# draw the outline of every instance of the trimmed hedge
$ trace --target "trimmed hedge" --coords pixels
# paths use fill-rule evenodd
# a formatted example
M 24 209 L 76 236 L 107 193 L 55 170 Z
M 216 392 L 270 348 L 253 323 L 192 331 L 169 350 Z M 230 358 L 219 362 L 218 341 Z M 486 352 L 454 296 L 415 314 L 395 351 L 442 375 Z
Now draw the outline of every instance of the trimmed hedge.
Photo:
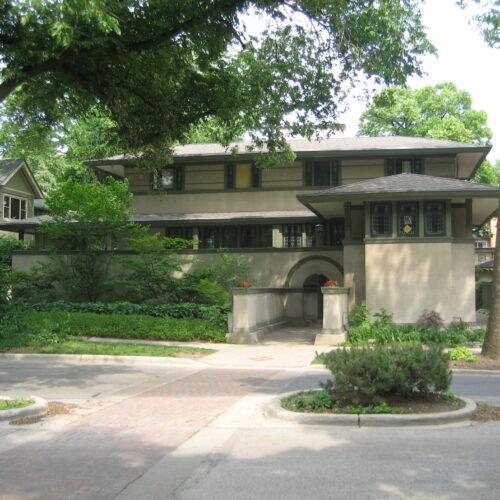
M 8 321 L 12 327 L 6 324 L 1 336 L 3 347 L 37 344 L 37 338 L 42 343 L 57 343 L 65 340 L 70 336 L 88 336 L 133 339 L 185 341 L 226 342 L 225 335 L 228 328 L 222 328 L 212 321 L 197 319 L 167 319 L 131 314 L 100 314 L 81 312 L 75 312 L 53 311 L 49 312 L 25 311 L 22 317 L 9 315 Z
M 79 312 L 88 312 L 100 314 L 132 314 L 143 315 L 166 318 L 187 319 L 206 319 L 219 314 L 228 314 L 231 310 L 230 306 L 212 305 L 193 303 L 163 304 L 149 305 L 151 304 L 139 304 L 128 302 L 78 302 L 54 301 L 52 302 L 42 302 L 31 306 L 36 310 L 42 312 L 58 310 L 60 311 Z

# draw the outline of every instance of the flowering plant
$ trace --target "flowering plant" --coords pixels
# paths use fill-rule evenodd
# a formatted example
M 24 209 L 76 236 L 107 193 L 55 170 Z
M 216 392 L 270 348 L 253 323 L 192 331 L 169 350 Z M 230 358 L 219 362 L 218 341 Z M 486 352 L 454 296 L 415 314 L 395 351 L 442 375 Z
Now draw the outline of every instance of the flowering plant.
M 236 283 L 235 281 L 235 286 L 238 287 L 251 287 L 250 283 L 246 281 L 237 281 Z
M 322 285 L 325 287 L 335 287 L 340 286 L 340 285 L 339 281 L 335 280 L 328 280 Z

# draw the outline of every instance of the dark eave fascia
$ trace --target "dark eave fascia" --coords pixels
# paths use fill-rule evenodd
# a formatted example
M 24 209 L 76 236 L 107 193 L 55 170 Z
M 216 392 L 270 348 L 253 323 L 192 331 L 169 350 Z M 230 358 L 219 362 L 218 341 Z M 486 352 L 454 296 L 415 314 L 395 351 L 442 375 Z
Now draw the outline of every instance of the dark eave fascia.
M 327 157 L 331 158 L 358 157 L 380 157 L 408 155 L 453 155 L 461 153 L 482 153 L 481 162 L 491 150 L 492 146 L 469 146 L 465 147 L 458 147 L 438 148 L 434 147 L 416 148 L 390 148 L 386 149 L 382 148 L 360 149 L 340 149 L 309 151 L 294 151 L 298 160 L 310 158 L 318 158 Z M 174 163 L 179 164 L 207 163 L 224 162 L 242 160 L 253 161 L 259 152 L 258 150 L 253 152 L 245 152 L 234 154 L 229 153 L 223 154 L 210 154 L 176 155 L 172 157 Z M 134 159 L 123 158 L 121 159 L 109 159 L 87 160 L 83 162 L 86 166 L 99 168 L 100 166 L 113 165 L 122 165 L 125 167 L 136 167 Z
M 406 199 L 432 199 L 471 198 L 500 198 L 500 190 L 482 191 L 462 191 L 445 190 L 441 191 L 422 191 L 416 192 L 412 191 L 365 193 L 347 193 L 326 195 L 302 194 L 297 195 L 297 199 L 311 210 L 310 203 L 326 202 L 361 201 L 379 200 L 383 199 L 388 201 Z

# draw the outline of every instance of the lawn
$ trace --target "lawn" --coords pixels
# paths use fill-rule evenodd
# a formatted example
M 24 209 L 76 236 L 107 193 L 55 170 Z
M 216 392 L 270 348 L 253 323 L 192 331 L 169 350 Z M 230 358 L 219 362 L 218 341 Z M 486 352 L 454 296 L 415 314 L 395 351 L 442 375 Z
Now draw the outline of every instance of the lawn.
M 175 357 L 187 357 L 193 359 L 200 358 L 216 351 L 208 349 L 184 346 L 159 346 L 140 344 L 106 343 L 102 342 L 89 342 L 77 339 L 72 339 L 59 343 L 36 346 L 27 346 L 7 349 L 3 352 L 16 353 L 66 354 L 113 355 L 134 356 Z
M 33 400 L 19 399 L 6 400 L 0 399 L 0 411 L 3 410 L 7 410 L 21 408 L 29 406 L 33 404 L 34 402 Z

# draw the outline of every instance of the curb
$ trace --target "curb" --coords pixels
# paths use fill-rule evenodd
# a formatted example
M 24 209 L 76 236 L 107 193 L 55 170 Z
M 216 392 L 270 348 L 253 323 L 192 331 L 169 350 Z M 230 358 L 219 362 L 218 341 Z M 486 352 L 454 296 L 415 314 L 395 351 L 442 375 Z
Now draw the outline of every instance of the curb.
M 408 414 L 403 415 L 385 414 L 323 414 L 294 412 L 281 408 L 281 399 L 288 396 L 303 391 L 292 391 L 281 395 L 272 399 L 268 405 L 266 411 L 267 415 L 304 425 L 352 426 L 361 427 L 393 427 L 408 426 L 441 425 L 470 419 L 477 407 L 476 403 L 470 399 L 465 397 L 460 397 L 461 400 L 465 402 L 465 407 L 458 410 L 438 413 Z
M 10 421 L 15 420 L 26 417 L 31 417 L 46 416 L 48 409 L 48 404 L 46 400 L 35 396 L 30 396 L 29 400 L 30 399 L 34 401 L 34 404 L 26 407 L 0 411 L 0 421 Z
M 136 356 L 122 356 L 100 355 L 56 354 L 44 354 L 0 353 L 0 359 L 29 360 L 38 361 L 36 360 L 61 361 L 79 361 L 83 363 L 109 363 L 135 365 L 142 364 L 169 364 L 189 366 L 199 366 L 203 364 L 198 361 L 184 358 L 166 357 Z

